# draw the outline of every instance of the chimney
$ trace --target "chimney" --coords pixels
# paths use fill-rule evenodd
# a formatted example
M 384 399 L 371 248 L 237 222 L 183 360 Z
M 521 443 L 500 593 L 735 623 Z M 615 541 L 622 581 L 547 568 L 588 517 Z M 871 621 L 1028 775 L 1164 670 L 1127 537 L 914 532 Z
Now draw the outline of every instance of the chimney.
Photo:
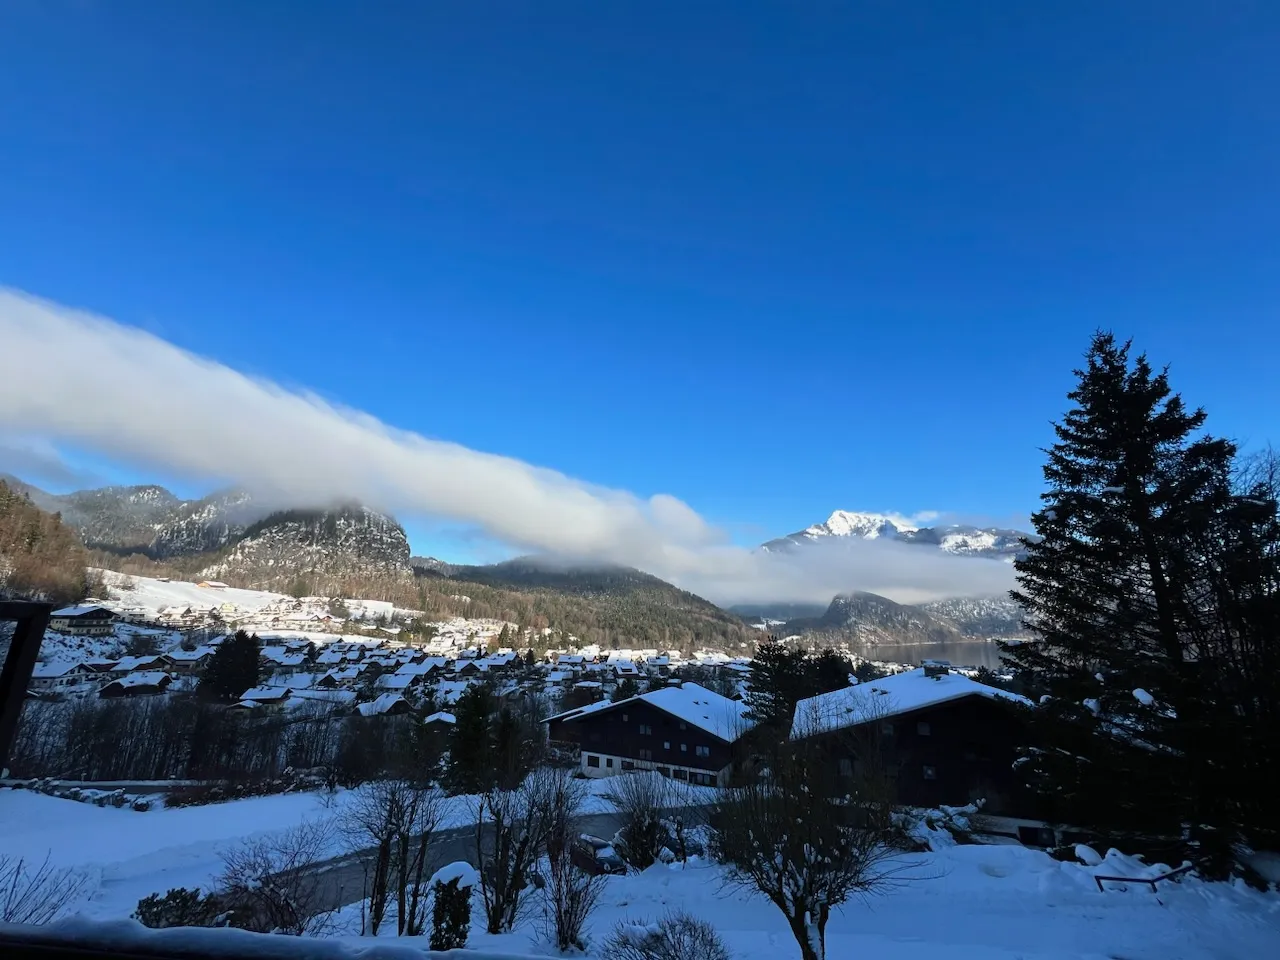
M 922 663 L 924 674 L 927 678 L 939 679 L 951 672 L 951 665 L 948 660 L 928 659 L 924 659 Z

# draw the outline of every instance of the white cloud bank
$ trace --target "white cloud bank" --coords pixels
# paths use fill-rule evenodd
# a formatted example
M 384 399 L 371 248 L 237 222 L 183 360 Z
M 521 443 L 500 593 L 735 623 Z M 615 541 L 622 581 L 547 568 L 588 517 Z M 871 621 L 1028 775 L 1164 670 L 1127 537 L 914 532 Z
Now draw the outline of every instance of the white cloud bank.
M 798 558 L 737 548 L 686 504 L 667 493 L 646 498 L 576 480 L 556 471 L 393 428 L 368 415 L 243 374 L 180 349 L 146 332 L 15 292 L 0 290 L 0 432 L 72 444 L 122 460 L 187 475 L 237 483 L 259 494 L 300 505 L 321 505 L 349 497 L 394 514 L 440 517 L 475 524 L 488 535 L 519 549 L 635 566 L 719 602 L 826 601 L 836 592 L 860 588 L 908 603 L 943 596 L 998 593 L 1011 586 L 1008 564 L 955 558 L 901 544 L 869 542 L 807 552 Z

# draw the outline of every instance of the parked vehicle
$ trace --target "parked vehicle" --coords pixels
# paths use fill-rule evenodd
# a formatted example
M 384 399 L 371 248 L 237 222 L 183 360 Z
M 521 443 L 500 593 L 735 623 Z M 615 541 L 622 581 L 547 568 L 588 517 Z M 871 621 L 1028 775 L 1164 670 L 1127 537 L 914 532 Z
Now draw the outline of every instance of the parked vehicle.
M 576 840 L 571 848 L 571 856 L 574 863 L 582 870 L 594 874 L 622 875 L 626 873 L 626 864 L 615 852 L 609 842 L 598 837 L 583 834 Z

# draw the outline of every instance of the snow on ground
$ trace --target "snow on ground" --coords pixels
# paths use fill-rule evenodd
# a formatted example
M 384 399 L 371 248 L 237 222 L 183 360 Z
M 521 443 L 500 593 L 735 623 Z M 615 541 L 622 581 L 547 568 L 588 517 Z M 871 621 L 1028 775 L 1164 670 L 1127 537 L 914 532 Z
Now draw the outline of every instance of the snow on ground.
M 1125 858 L 1111 857 L 1095 869 L 1057 862 L 1043 853 L 1014 845 L 952 847 L 932 854 L 902 854 L 900 883 L 882 895 L 854 902 L 832 916 L 827 929 L 827 960 L 873 957 L 877 960 L 1187 960 L 1247 960 L 1280 955 L 1280 894 L 1260 894 L 1241 885 L 1208 884 L 1192 879 L 1176 885 L 1161 884 L 1158 901 L 1145 886 L 1099 893 L 1092 874 L 1151 869 Z M 620 922 L 653 922 L 669 911 L 683 909 L 714 924 L 735 960 L 777 960 L 798 957 L 800 952 L 778 909 L 760 896 L 725 886 L 721 867 L 691 862 L 688 868 L 658 864 L 641 874 L 606 878 L 606 891 L 588 926 L 588 938 L 597 944 Z M 512 934 L 487 936 L 479 898 L 475 899 L 469 948 L 506 954 L 542 956 L 555 953 L 543 939 L 536 893 L 533 914 Z M 336 915 L 334 933 L 358 944 L 360 906 L 354 903 Z M 394 935 L 394 920 L 383 930 Z
M 1093 874 L 1149 875 L 1159 868 L 1111 853 L 1094 867 L 1059 863 L 1041 852 L 1014 845 L 951 846 L 931 853 L 901 855 L 902 875 L 897 887 L 835 913 L 828 927 L 828 958 L 874 957 L 878 960 L 1105 960 L 1245 960 L 1280 955 L 1280 894 L 1262 894 L 1238 884 L 1204 883 L 1193 878 L 1159 885 L 1158 896 L 1141 884 L 1098 892 Z M 84 869 L 95 883 L 91 899 L 79 908 L 83 916 L 96 920 L 126 918 L 142 896 L 174 887 L 208 885 L 221 868 L 218 852 L 242 837 L 284 830 L 305 819 L 333 817 L 350 795 L 340 792 L 328 809 L 318 794 L 295 794 L 144 813 L 90 805 L 17 790 L 0 790 L 0 853 Z M 604 898 L 589 927 L 597 943 L 620 921 L 654 920 L 668 910 L 683 908 L 715 924 L 737 960 L 770 960 L 799 956 L 779 911 L 762 898 L 725 887 L 719 866 L 693 863 L 686 869 L 657 865 L 644 873 L 608 879 Z M 477 901 L 470 947 L 512 955 L 548 955 L 537 911 L 512 935 L 484 935 L 483 917 Z M 335 933 L 359 932 L 359 905 L 350 905 L 335 917 Z M 470 814 L 470 798 L 454 798 L 447 818 L 449 825 L 466 825 Z M 610 809 L 601 795 L 609 781 L 592 781 L 591 813 Z M 345 853 L 335 830 L 332 854 Z
M 81 911 L 92 918 L 128 917 L 143 896 L 177 886 L 208 887 L 223 868 L 220 853 L 242 838 L 283 832 L 305 821 L 330 819 L 340 815 L 353 794 L 340 790 L 327 805 L 321 793 L 299 793 L 242 799 L 217 804 L 142 812 L 93 805 L 23 790 L 0 789 L 0 852 L 39 864 L 47 855 L 54 866 L 79 868 L 91 876 L 94 892 Z M 440 829 L 468 827 L 473 823 L 474 796 L 449 797 Z M 589 792 L 582 814 L 613 813 L 615 806 L 606 799 L 608 780 L 583 781 Z M 341 831 L 332 830 L 329 857 L 348 853 Z
M 221 588 L 198 587 L 196 583 L 176 580 L 165 581 L 141 576 L 129 576 L 102 569 L 102 575 L 113 598 L 121 600 L 132 606 L 142 607 L 154 611 L 173 606 L 203 606 L 230 603 L 247 611 L 257 611 L 274 602 L 293 600 L 285 594 L 229 587 Z

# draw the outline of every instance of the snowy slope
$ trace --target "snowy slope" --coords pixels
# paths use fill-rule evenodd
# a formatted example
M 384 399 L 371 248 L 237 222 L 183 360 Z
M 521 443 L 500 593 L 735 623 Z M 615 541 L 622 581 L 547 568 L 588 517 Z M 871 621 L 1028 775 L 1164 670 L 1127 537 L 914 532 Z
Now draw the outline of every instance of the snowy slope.
M 255 612 L 274 602 L 293 599 L 283 594 L 264 591 L 230 588 L 211 589 L 199 587 L 196 583 L 184 581 L 164 581 L 140 576 L 130 577 L 110 571 L 101 571 L 112 599 L 120 600 L 129 605 L 156 611 L 171 606 L 204 606 L 230 603 L 246 611 Z

